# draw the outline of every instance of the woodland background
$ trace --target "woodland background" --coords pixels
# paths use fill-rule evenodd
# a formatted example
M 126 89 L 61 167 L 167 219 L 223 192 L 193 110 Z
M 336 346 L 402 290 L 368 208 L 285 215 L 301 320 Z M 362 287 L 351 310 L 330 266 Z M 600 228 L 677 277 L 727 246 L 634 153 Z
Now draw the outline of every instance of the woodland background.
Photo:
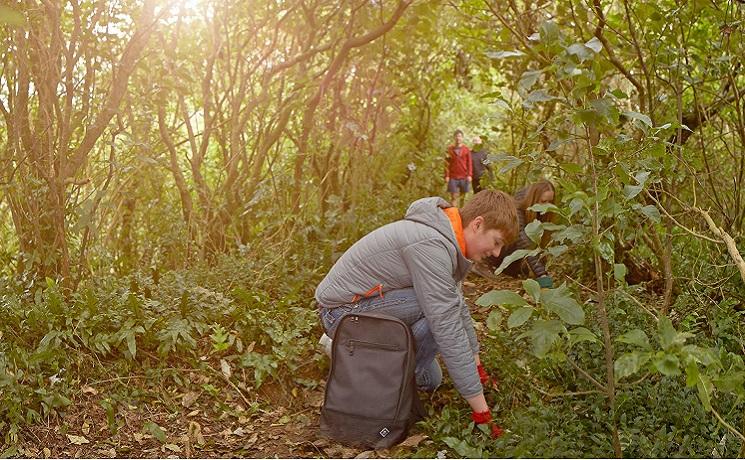
M 299 438 L 289 451 L 260 450 L 259 428 L 314 421 L 314 413 L 295 410 L 300 401 L 320 394 L 328 363 L 315 344 L 320 331 L 311 293 L 337 256 L 366 232 L 400 217 L 414 198 L 445 194 L 442 173 L 445 150 L 455 128 L 485 138 L 495 174 L 490 186 L 511 192 L 542 176 L 558 185 L 557 225 L 531 225 L 532 236 L 553 232 L 545 252 L 559 288 L 542 294 L 531 282 L 469 280 L 487 366 L 498 371 L 504 389 L 487 397 L 509 434 L 493 442 L 471 427 L 466 406 L 448 385 L 430 403 L 430 418 L 418 427 L 425 435 L 395 456 L 714 457 L 745 455 L 744 264 L 738 250 L 745 234 L 745 97 L 743 24 L 745 5 L 739 1 L 667 0 L 450 1 L 426 0 L 187 0 L 3 0 L 0 7 L 0 387 L 0 452 L 5 456 L 105 456 L 222 455 L 345 456 Z M 208 435 L 231 422 L 223 437 Z

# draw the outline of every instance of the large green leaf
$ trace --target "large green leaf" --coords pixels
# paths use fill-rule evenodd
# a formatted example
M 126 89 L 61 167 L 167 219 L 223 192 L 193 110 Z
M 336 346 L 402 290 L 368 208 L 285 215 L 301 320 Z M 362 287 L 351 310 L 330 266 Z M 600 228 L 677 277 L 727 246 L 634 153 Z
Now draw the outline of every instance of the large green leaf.
M 721 365 L 718 358 L 715 350 L 694 345 L 684 345 L 681 350 L 681 354 L 687 359 L 705 366 L 709 366 L 716 363 L 716 364 Z
M 639 329 L 635 329 L 625 333 L 617 338 L 616 339 L 618 342 L 631 344 L 636 345 L 646 350 L 651 350 L 651 346 L 649 342 L 648 338 L 645 332 Z
M 536 320 L 533 324 L 532 329 L 519 337 L 529 336 L 533 346 L 533 351 L 536 356 L 540 358 L 545 357 L 553 344 L 559 337 L 560 333 L 565 330 L 560 321 L 556 320 Z
M 489 313 L 486 321 L 487 327 L 490 331 L 495 331 L 499 330 L 502 320 L 502 313 L 498 310 L 494 310 Z
M 541 304 L 547 309 L 555 313 L 566 323 L 574 325 L 580 325 L 584 323 L 585 315 L 581 306 L 572 296 L 571 292 L 564 284 L 560 287 L 555 289 L 550 289 L 544 290 L 541 294 Z
M 598 343 L 599 341 L 596 335 L 585 327 L 578 327 L 569 331 L 570 347 L 578 343 L 583 342 L 587 342 Z
M 706 411 L 711 411 L 712 408 L 711 403 L 711 395 L 713 391 L 714 387 L 711 381 L 707 376 L 703 374 L 698 374 L 698 381 L 696 385 L 699 397 Z
M 653 363 L 659 372 L 666 376 L 670 377 L 677 376 L 681 374 L 680 367 L 680 362 L 677 356 L 670 354 L 666 353 L 656 358 L 653 361 Z
M 614 264 L 614 278 L 617 282 L 621 283 L 625 282 L 625 278 L 627 271 L 627 270 L 626 266 L 622 263 L 618 264 Z
M 525 55 L 525 53 L 521 51 L 517 50 L 510 51 L 490 51 L 485 53 L 489 58 L 496 59 L 502 59 L 512 57 L 520 57 Z
M 664 316 L 658 320 L 659 341 L 663 349 L 668 350 L 673 347 L 684 344 L 688 338 L 695 336 L 693 334 L 686 332 L 677 332 L 674 328 L 670 319 Z
M 642 367 L 650 358 L 650 354 L 645 352 L 632 352 L 624 354 L 617 359 L 614 364 L 614 370 L 616 381 L 632 375 L 639 371 Z
M 658 329 L 660 345 L 666 350 L 672 346 L 677 333 L 672 324 L 671 320 L 665 316 L 661 316 L 658 320 Z
M 537 281 L 533 279 L 527 279 L 522 282 L 524 290 L 537 302 L 539 302 L 541 298 L 541 288 Z
M 517 250 L 505 257 L 499 267 L 495 270 L 495 274 L 499 274 L 509 266 L 513 262 L 529 256 L 534 256 L 540 253 L 540 247 L 532 250 L 522 249 Z
M 643 214 L 655 223 L 659 223 L 661 219 L 661 215 L 657 207 L 653 205 L 647 205 L 640 208 L 640 212 Z
M 507 305 L 512 306 L 521 306 L 529 304 L 524 298 L 512 291 L 502 290 L 493 290 L 482 295 L 476 300 L 476 304 L 481 306 Z
M 550 95 L 546 90 L 542 89 L 537 90 L 533 91 L 527 96 L 523 102 L 523 106 L 528 109 L 532 109 L 536 103 L 546 102 L 551 101 L 557 99 L 557 97 Z
M 648 127 L 652 127 L 652 122 L 650 117 L 644 114 L 632 111 L 626 111 L 622 114 L 630 119 L 639 121 Z
M 525 226 L 524 230 L 529 239 L 534 243 L 538 245 L 542 236 L 544 232 L 542 227 L 542 223 L 536 219 L 531 222 Z
M 531 316 L 535 308 L 529 306 L 525 306 L 515 310 L 508 319 L 507 324 L 509 328 L 513 328 L 518 327 L 524 324 Z

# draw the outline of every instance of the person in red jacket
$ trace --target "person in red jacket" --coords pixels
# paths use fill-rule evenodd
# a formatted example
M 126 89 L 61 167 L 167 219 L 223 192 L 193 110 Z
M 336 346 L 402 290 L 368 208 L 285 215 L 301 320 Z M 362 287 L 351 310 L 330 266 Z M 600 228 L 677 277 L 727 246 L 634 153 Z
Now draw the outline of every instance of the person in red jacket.
M 452 206 L 457 207 L 462 192 L 464 194 L 470 192 L 470 185 L 472 181 L 473 169 L 471 156 L 469 148 L 463 142 L 464 136 L 462 130 L 456 130 L 454 134 L 455 144 L 448 146 L 447 153 L 447 160 L 445 172 L 445 181 L 447 185 L 447 189 L 450 194 Z

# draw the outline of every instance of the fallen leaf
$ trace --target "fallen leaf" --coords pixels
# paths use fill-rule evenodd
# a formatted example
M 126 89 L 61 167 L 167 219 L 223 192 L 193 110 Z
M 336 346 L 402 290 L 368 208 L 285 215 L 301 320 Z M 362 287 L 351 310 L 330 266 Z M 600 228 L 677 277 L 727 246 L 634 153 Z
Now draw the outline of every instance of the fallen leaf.
M 197 401 L 201 394 L 197 392 L 188 392 L 183 395 L 181 402 L 182 406 L 186 408 L 190 407 Z
M 423 434 L 416 434 L 409 437 L 401 443 L 400 442 L 400 446 L 416 448 L 423 440 L 427 439 L 427 436 Z
M 98 391 L 94 388 L 91 386 L 83 386 L 82 389 L 83 394 L 87 394 L 96 395 L 98 394 Z
M 50 458 L 51 456 L 51 451 L 49 448 L 45 447 L 43 449 L 44 458 Z
M 162 427 L 151 421 L 147 421 L 143 426 L 143 430 L 148 432 L 160 442 L 164 445 L 166 442 L 166 435 Z
M 144 437 L 141 433 L 135 432 L 133 435 L 136 442 L 141 445 L 144 441 Z
M 187 414 L 187 417 L 192 417 L 198 415 L 200 411 L 198 410 L 193 410 Z
M 180 446 L 173 444 L 164 444 L 163 447 L 163 451 L 164 453 L 166 448 L 167 449 L 173 452 L 177 452 L 178 453 L 182 452 L 182 450 Z
M 91 426 L 87 421 L 85 421 L 82 426 L 81 429 L 82 433 L 87 435 L 88 434 L 89 434 Z
M 355 456 L 354 458 L 361 459 L 368 459 L 373 458 L 375 452 L 372 450 L 367 450 L 369 451 L 364 451 Z
M 240 427 L 238 428 L 231 433 L 234 435 L 243 437 L 241 436 L 244 436 L 246 434 L 242 427 Z
M 197 444 L 201 446 L 206 443 L 201 429 L 201 425 L 196 422 L 192 421 L 189 423 L 188 434 L 188 438 L 192 440 L 192 442 Z
M 232 370 L 230 364 L 224 359 L 220 359 L 221 370 L 226 379 L 230 378 L 232 374 Z
M 67 436 L 71 444 L 78 445 L 87 444 L 91 442 L 88 439 L 83 436 L 79 436 L 73 435 L 68 434 Z
M 258 437 L 258 433 L 253 433 L 250 438 L 246 441 L 245 446 L 248 447 L 252 446 L 257 441 Z

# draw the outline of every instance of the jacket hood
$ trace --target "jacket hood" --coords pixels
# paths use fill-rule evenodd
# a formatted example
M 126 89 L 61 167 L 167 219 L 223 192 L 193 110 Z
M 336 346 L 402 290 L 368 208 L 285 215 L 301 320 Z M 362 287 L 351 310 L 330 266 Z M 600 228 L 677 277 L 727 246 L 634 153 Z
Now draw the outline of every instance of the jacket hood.
M 410 205 L 405 215 L 405 220 L 417 222 L 429 226 L 441 234 L 451 243 L 457 255 L 457 269 L 454 277 L 458 280 L 463 279 L 473 263 L 465 257 L 460 248 L 450 221 L 450 220 L 442 210 L 453 206 L 441 197 L 429 197 L 417 200 Z

